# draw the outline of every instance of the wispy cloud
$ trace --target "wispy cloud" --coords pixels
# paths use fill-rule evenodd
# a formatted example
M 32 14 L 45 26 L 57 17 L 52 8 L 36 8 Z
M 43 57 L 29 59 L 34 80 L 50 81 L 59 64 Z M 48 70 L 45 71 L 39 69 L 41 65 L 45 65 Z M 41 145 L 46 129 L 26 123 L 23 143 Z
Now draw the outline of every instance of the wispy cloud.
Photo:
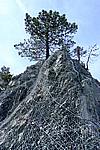
M 30 14 L 28 10 L 23 3 L 22 0 L 16 0 L 16 3 L 19 7 L 24 13 L 29 13 Z

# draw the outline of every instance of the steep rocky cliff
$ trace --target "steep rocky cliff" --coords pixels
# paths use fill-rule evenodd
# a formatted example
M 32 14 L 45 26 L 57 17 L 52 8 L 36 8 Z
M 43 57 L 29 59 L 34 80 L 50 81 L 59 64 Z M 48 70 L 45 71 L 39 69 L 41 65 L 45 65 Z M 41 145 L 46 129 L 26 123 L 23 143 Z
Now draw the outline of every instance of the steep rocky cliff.
M 67 54 L 65 59 L 62 51 L 58 51 L 47 60 L 44 62 L 39 62 L 32 66 L 27 68 L 25 72 L 13 78 L 8 87 L 5 91 L 0 92 L 0 150 L 100 150 L 100 134 L 99 136 L 100 128 L 100 84 L 97 80 L 93 79 L 91 75 L 83 66 L 79 64 L 77 60 L 72 60 Z

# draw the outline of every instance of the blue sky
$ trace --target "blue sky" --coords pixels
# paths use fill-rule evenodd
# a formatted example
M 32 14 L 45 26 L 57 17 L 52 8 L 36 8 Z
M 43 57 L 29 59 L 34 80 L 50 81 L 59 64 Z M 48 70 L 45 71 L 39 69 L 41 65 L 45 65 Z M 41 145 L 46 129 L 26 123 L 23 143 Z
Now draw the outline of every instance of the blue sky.
M 100 20 L 99 16 L 100 12 L 100 0 L 0 0 L 0 68 L 4 65 L 10 67 L 13 74 L 18 74 L 24 71 L 26 67 L 34 63 L 32 61 L 31 63 L 25 58 L 20 58 L 17 53 L 17 52 L 12 45 L 17 44 L 25 38 L 26 38 L 26 34 L 24 28 L 25 28 L 24 23 L 25 14 L 27 11 L 30 15 L 35 16 L 43 9 L 48 10 L 52 9 L 58 11 L 62 14 L 64 13 L 68 19 L 69 22 L 76 22 L 77 25 L 78 23 L 79 28 L 77 33 L 74 38 L 78 45 L 82 46 L 86 48 L 91 45 L 97 43 L 98 46 L 100 46 Z M 94 62 L 90 64 L 90 70 L 93 76 L 98 79 L 100 80 L 100 57 L 98 57 Z

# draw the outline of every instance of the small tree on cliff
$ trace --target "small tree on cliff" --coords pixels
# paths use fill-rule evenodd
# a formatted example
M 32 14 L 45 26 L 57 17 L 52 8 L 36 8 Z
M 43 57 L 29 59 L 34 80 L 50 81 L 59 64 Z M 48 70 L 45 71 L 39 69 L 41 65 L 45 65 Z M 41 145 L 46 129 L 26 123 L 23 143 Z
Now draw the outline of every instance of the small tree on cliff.
M 84 50 L 84 48 L 79 46 L 77 46 L 72 52 L 73 57 L 77 57 L 77 59 L 80 63 L 82 57 L 85 57 L 87 53 L 87 50 Z
M 87 56 L 86 67 L 87 71 L 89 68 L 89 64 L 90 60 L 94 57 L 96 57 L 100 55 L 100 50 L 98 46 L 97 48 L 97 44 L 92 45 L 94 46 L 89 46 L 88 50 L 87 51 Z
M 0 81 L 1 79 L 0 83 L 0 87 L 5 89 L 11 80 L 12 79 L 12 75 L 9 70 L 11 69 L 8 67 L 3 66 L 1 69 L 0 74 Z
M 24 42 L 22 43 L 17 44 L 13 46 L 20 52 L 17 53 L 23 57 L 27 57 L 31 59 L 32 60 L 37 60 L 44 57 L 48 58 L 50 54 L 50 52 L 52 52 L 63 45 L 65 45 L 68 47 L 73 46 L 74 42 L 75 43 L 72 39 L 74 34 L 76 33 L 78 26 L 74 23 L 72 23 L 68 22 L 66 17 L 65 14 L 61 15 L 60 16 L 59 12 L 54 11 L 54 12 L 51 10 L 48 12 L 44 10 L 41 11 L 43 12 L 39 12 L 38 17 L 32 17 L 28 14 L 26 13 L 25 23 L 25 27 L 26 33 L 28 33 L 30 34 L 30 38 L 27 40 L 24 39 Z
M 81 60 L 83 63 L 83 57 L 85 57 L 84 61 L 85 59 L 85 66 L 88 71 L 89 67 L 89 64 L 90 60 L 94 57 L 96 57 L 100 55 L 100 51 L 99 53 L 100 50 L 95 43 L 93 46 L 89 46 L 89 48 L 85 50 L 83 47 L 78 46 L 71 52 L 73 53 L 71 53 L 74 58 L 77 57 L 77 59 L 80 63 Z

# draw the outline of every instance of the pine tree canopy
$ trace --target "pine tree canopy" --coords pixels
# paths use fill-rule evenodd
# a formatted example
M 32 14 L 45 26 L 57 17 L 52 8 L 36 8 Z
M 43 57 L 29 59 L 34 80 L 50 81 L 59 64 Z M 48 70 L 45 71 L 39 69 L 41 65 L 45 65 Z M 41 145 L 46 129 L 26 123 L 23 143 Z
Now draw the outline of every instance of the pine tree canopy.
M 59 12 L 54 11 L 54 12 L 51 10 L 48 12 L 44 10 L 42 10 L 38 15 L 37 17 L 31 17 L 27 12 L 26 15 L 25 22 L 25 26 L 26 34 L 27 32 L 30 36 L 30 38 L 26 40 L 25 38 L 23 43 L 19 42 L 21 43 L 15 45 L 14 46 L 18 51 L 19 55 L 23 56 L 21 57 L 27 57 L 31 59 L 29 60 L 36 60 L 46 58 L 46 59 L 49 57 L 50 53 L 61 47 L 63 46 L 61 45 L 66 45 L 68 48 L 74 45 L 75 42 L 71 39 L 73 38 L 73 34 L 75 34 L 78 28 L 78 26 L 74 23 L 72 23 L 68 22 L 66 17 L 65 14 L 61 15 L 60 16 Z

